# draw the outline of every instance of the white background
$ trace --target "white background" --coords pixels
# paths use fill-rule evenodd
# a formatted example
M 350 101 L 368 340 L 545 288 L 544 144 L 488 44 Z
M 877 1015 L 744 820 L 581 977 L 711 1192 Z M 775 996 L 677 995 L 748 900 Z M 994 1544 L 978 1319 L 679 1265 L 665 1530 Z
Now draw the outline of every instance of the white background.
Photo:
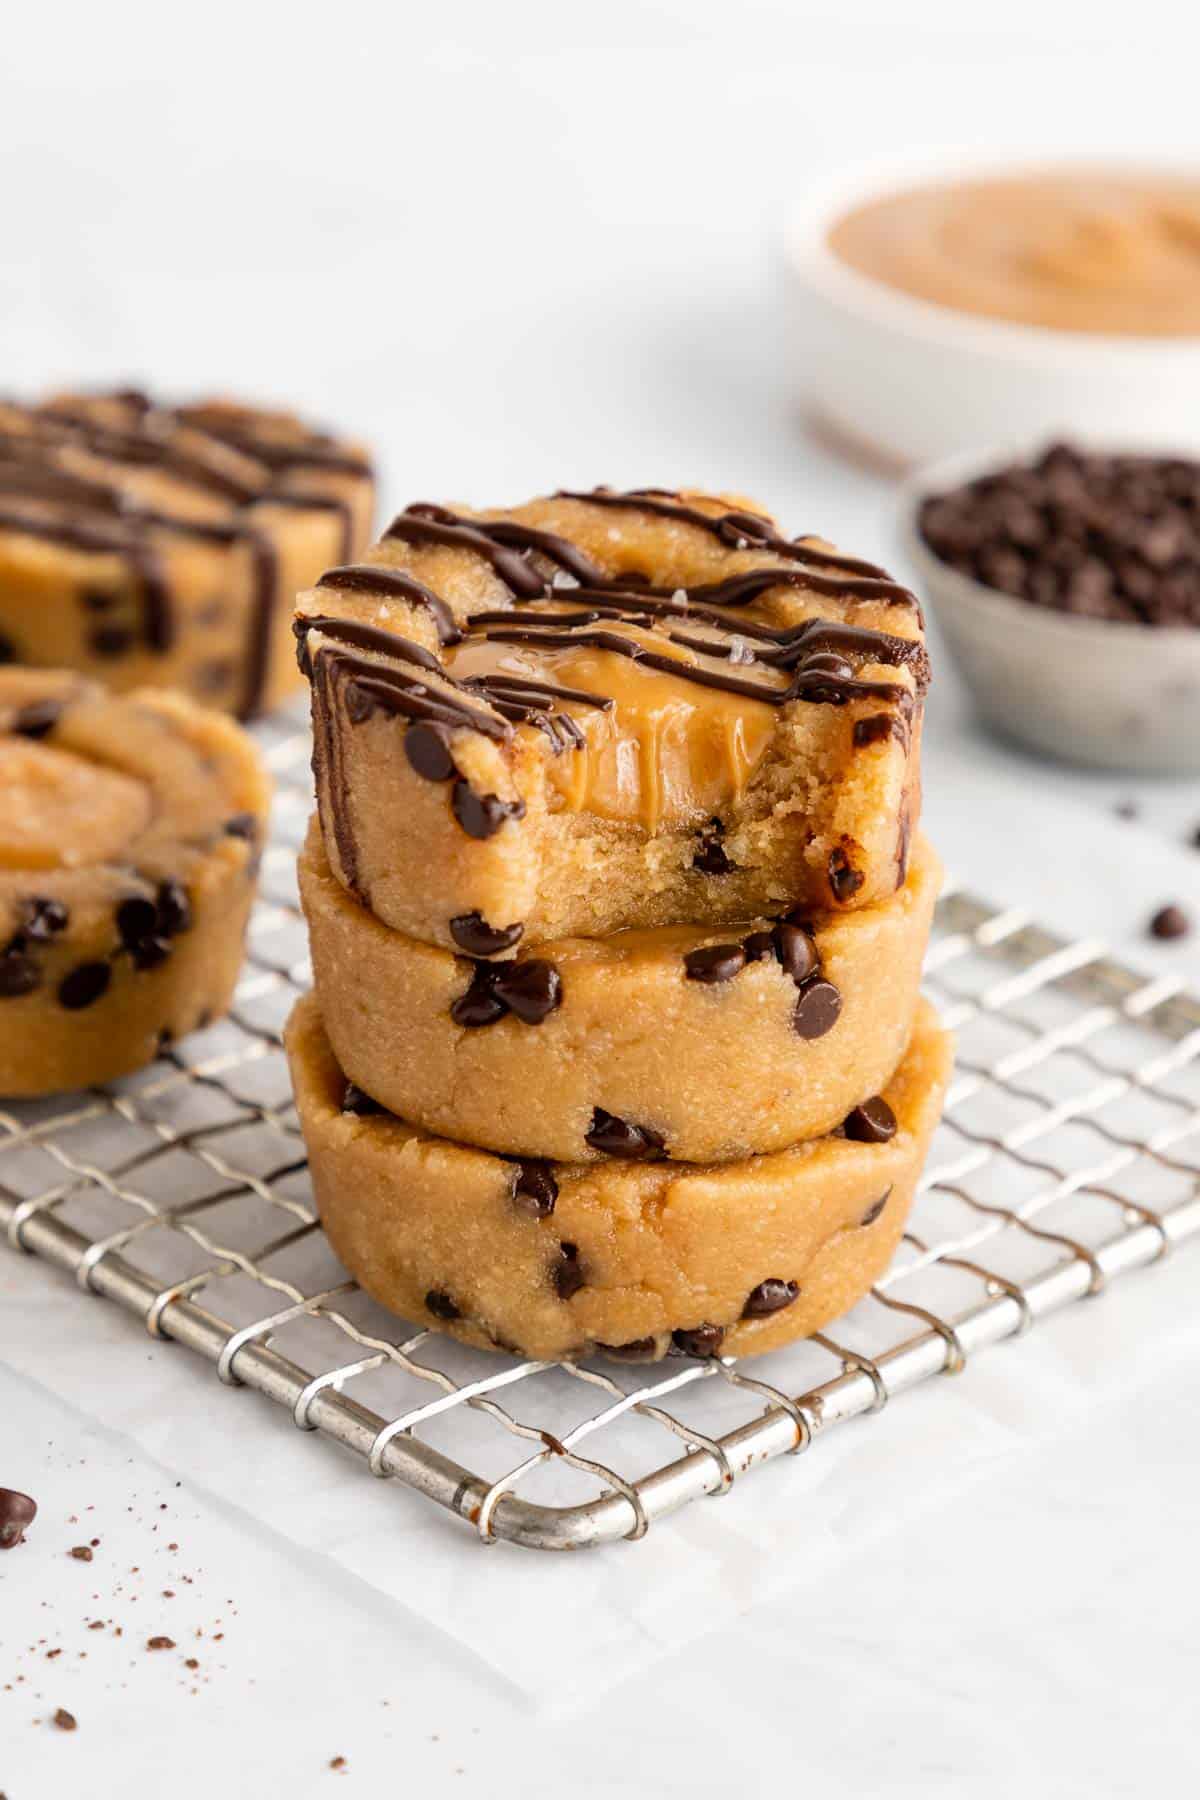
M 1195 149 L 1198 28 L 1181 5 L 832 3 L 690 0 L 259 6 L 216 0 L 198 10 L 115 4 L 7 9 L 0 52 L 0 381 L 22 393 L 56 382 L 140 379 L 168 390 L 222 389 L 287 402 L 370 437 L 384 453 L 388 499 L 500 500 L 591 481 L 713 484 L 759 495 L 794 529 L 819 529 L 860 553 L 894 560 L 890 491 L 809 440 L 783 365 L 772 243 L 811 176 L 856 158 L 943 145 Z M 537 1711 L 398 1608 L 242 1516 L 3 1366 L 5 1306 L 24 1317 L 57 1279 L 0 1254 L 0 1476 L 41 1496 L 38 1536 L 0 1566 L 0 1789 L 12 1800 L 64 1795 L 324 1792 L 332 1781 L 440 1794 L 710 1795 L 808 1787 L 829 1795 L 1169 1795 L 1195 1791 L 1196 1600 L 1197 1357 L 1146 1359 L 1121 1409 L 1071 1424 L 954 1501 L 955 1443 L 944 1443 L 946 1503 L 925 1509 L 830 1579 L 783 1598 L 568 1716 Z M 1195 949 L 1148 946 L 1143 920 L 1161 900 L 1200 898 L 1197 853 L 1179 847 L 1200 820 L 1200 789 L 1049 770 L 978 735 L 951 671 L 942 665 L 929 736 L 929 819 L 952 866 L 994 899 L 1029 904 L 1060 929 L 1100 930 L 1152 966 L 1200 965 Z M 194 1696 L 175 1656 L 156 1663 L 83 1621 L 131 1613 L 135 1591 L 159 1630 L 206 1633 Z M 177 1531 L 191 1576 L 163 1617 L 160 1543 Z M 1164 1314 L 1194 1307 L 1196 1270 L 1156 1271 Z M 1086 1309 L 1060 1328 L 1076 1356 L 1106 1317 Z M 79 1309 L 77 1357 L 95 1374 L 102 1333 Z M 545 1690 L 556 1684 L 554 1607 L 545 1614 Z M 81 1719 L 73 1738 L 43 1723 L 58 1704 Z M 104 1541 L 90 1567 L 63 1553 L 92 1534 Z M 205 1407 L 254 1404 L 207 1385 L 196 1396 Z M 611 1555 L 635 1557 L 654 1582 L 652 1541 Z M 1138 797 L 1140 822 L 1116 823 L 1114 801 Z M 754 1489 L 731 1500 L 753 1531 Z M 173 1533 L 147 1537 L 165 1498 Z M 572 1567 L 562 1564 L 560 1606 L 572 1607 Z M 905 1404 L 937 1408 L 937 1389 Z

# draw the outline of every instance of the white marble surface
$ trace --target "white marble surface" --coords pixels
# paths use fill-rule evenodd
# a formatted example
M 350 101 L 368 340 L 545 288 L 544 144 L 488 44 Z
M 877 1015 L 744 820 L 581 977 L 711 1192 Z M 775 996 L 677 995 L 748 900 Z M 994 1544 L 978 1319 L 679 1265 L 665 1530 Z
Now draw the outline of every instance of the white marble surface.
M 446 16 L 349 4 L 314 17 L 216 1 L 187 34 L 172 11 L 131 4 L 27 16 L 0 69 L 0 179 L 7 225 L 0 289 L 6 386 L 118 375 L 294 396 L 316 412 L 358 424 L 384 446 L 393 495 L 506 496 L 561 482 L 686 480 L 739 486 L 868 554 L 893 555 L 889 489 L 806 439 L 779 364 L 769 236 L 806 174 L 848 155 L 928 142 L 1108 142 L 1189 150 L 1198 31 L 1155 0 L 1118 24 L 1097 7 L 787 4 L 612 0 L 604 9 L 465 1 Z M 37 1538 L 0 1564 L 0 1792 L 19 1800 L 73 1793 L 319 1793 L 335 1780 L 440 1794 L 714 1795 L 810 1782 L 834 1796 L 1190 1793 L 1200 1775 L 1190 1717 L 1199 1668 L 1194 1531 L 1200 1374 L 1193 1336 L 1143 1360 L 1121 1403 L 997 1461 L 985 1481 L 961 1489 L 952 1435 L 944 1443 L 944 1496 L 848 1560 L 835 1577 L 767 1602 L 590 1706 L 538 1711 L 411 1616 L 215 1497 L 229 1471 L 185 1483 L 123 1438 L 0 1361 L 2 1473 L 42 1499 Z M 1200 859 L 1181 845 L 1200 820 L 1200 788 L 1054 771 L 981 736 L 945 667 L 929 729 L 929 817 L 948 859 L 974 886 L 1068 928 L 1100 932 L 1149 966 L 1200 969 L 1200 950 L 1148 944 L 1144 918 L 1164 898 L 1200 903 Z M 131 1380 L 137 1356 L 110 1355 L 82 1309 L 57 1365 Z M 1176 1321 L 1194 1311 L 1196 1253 L 1136 1281 Z M 1055 1325 L 1055 1347 L 1086 1363 L 1090 1333 L 1113 1331 L 1121 1290 Z M 0 1260 L 0 1309 L 37 1303 L 46 1270 Z M 556 1610 L 569 1611 L 579 1575 L 565 1560 L 545 1620 L 545 1686 L 555 1684 Z M 140 1645 L 158 1631 L 195 1646 L 196 1676 Z M 900 1408 L 870 1425 L 904 1454 Z M 44 1722 L 58 1705 L 80 1719 L 71 1737 Z M 906 1399 L 936 1422 L 944 1389 Z M 611 1553 L 640 1561 L 653 1582 L 652 1543 Z M 94 1535 L 102 1540 L 90 1565 L 64 1553 Z M 988 1381 L 1035 1345 L 997 1352 Z M 903 1504 L 900 1466 L 879 1511 Z M 1112 817 L 1125 797 L 1140 803 L 1135 824 Z M 731 1500 L 752 1531 L 755 1493 Z M 208 1408 L 249 1403 L 205 1387 Z M 126 1629 L 87 1632 L 97 1615 Z

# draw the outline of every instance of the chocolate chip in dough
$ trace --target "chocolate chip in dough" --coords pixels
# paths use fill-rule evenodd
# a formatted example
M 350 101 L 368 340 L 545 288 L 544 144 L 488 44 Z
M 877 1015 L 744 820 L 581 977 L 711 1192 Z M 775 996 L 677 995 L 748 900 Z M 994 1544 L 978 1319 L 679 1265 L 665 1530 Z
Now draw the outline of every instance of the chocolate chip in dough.
M 756 1286 L 747 1297 L 742 1316 L 747 1319 L 770 1316 L 792 1304 L 800 1293 L 799 1283 L 778 1278 L 769 1278 Z
M 144 896 L 132 896 L 120 902 L 116 909 L 115 918 L 118 934 L 124 947 L 131 950 L 147 937 L 154 933 L 158 920 L 158 910 L 156 902 Z
M 663 1138 L 649 1127 L 632 1124 L 597 1106 L 585 1139 L 590 1147 L 612 1157 L 633 1160 L 644 1160 L 661 1154 L 664 1144 Z
M 514 946 L 523 935 L 524 925 L 519 923 L 503 928 L 491 927 L 478 911 L 452 917 L 449 922 L 450 933 L 457 945 L 470 955 L 484 958 L 494 956 Z
M 69 923 L 69 912 L 67 906 L 57 899 L 41 896 L 31 896 L 24 902 L 20 932 L 25 939 L 36 942 L 46 942 L 65 930 Z
M 897 1122 L 893 1109 L 882 1096 L 874 1096 L 866 1100 L 848 1114 L 843 1123 L 843 1129 L 846 1137 L 857 1142 L 876 1144 L 888 1141 L 896 1134 Z
M 258 833 L 258 820 L 255 814 L 247 811 L 232 816 L 226 820 L 223 829 L 225 834 L 252 843 L 256 841 Z
M 831 852 L 828 861 L 828 878 L 831 891 L 835 899 L 840 903 L 846 902 L 862 887 L 865 878 L 862 872 L 853 867 L 847 854 L 843 849 L 839 848 Z
M 779 922 L 775 929 L 774 940 L 778 959 L 784 970 L 798 986 L 808 979 L 816 971 L 818 961 L 816 948 L 812 937 L 807 929 L 790 918 L 785 918 Z
M 371 1116 L 381 1113 L 384 1109 L 359 1087 L 355 1083 L 347 1081 L 344 1089 L 341 1110 L 345 1113 L 357 1116 Z
M 461 1311 L 448 1294 L 439 1290 L 430 1290 L 425 1297 L 425 1308 L 435 1317 L 445 1321 L 452 1321 L 462 1318 Z
M 735 871 L 736 866 L 730 859 L 721 842 L 724 830 L 720 820 L 714 817 L 709 823 L 702 834 L 700 843 L 693 857 L 693 868 L 698 872 L 714 876 L 724 875 Z
M 597 1343 L 595 1347 L 598 1352 L 615 1360 L 642 1361 L 654 1357 L 657 1349 L 657 1340 L 653 1335 L 619 1345 Z
M 5 634 L 0 633 L 0 665 L 7 665 L 19 661 L 17 648 L 13 640 Z
M 538 1159 L 519 1159 L 517 1166 L 517 1173 L 513 1190 L 513 1199 L 518 1208 L 538 1218 L 548 1217 L 553 1213 L 559 1191 L 557 1181 L 548 1162 Z
M 678 1353 L 699 1358 L 707 1358 L 718 1354 L 724 1341 L 724 1328 L 710 1323 L 704 1323 L 694 1328 L 672 1331 L 672 1349 Z
M 836 1023 L 841 1011 L 842 999 L 839 990 L 825 978 L 815 975 L 801 988 L 793 1014 L 793 1028 L 802 1039 L 812 1041 L 824 1036 Z
M 11 728 L 13 733 L 33 739 L 43 739 L 54 729 L 60 719 L 63 708 L 61 700 L 50 698 L 32 701 L 20 708 L 14 717 Z
M 106 993 L 111 981 L 111 970 L 107 963 L 94 961 L 81 964 L 67 974 L 60 983 L 58 990 L 58 1001 L 65 1009 L 74 1011 L 85 1009 L 97 1001 Z
M 859 1221 L 860 1228 L 868 1227 L 877 1221 L 882 1215 L 891 1196 L 892 1188 L 889 1186 L 880 1198 L 867 1209 Z
M 418 775 L 429 781 L 441 782 L 451 780 L 457 773 L 449 747 L 449 737 L 444 727 L 427 721 L 419 721 L 407 726 L 404 737 L 404 749 L 409 764 Z
M 748 935 L 742 946 L 746 961 L 750 963 L 766 960 L 774 960 L 777 954 L 776 941 L 773 931 L 768 930 L 758 930 Z
M 0 1550 L 11 1549 L 23 1541 L 25 1531 L 36 1517 L 38 1509 L 32 1498 L 21 1492 L 0 1487 Z
M 450 1017 L 455 1024 L 466 1029 L 480 1028 L 493 1024 L 505 1015 L 508 1009 L 503 1001 L 499 999 L 493 990 L 494 969 L 486 965 L 475 965 L 471 981 L 466 991 L 451 1004 Z
M 729 981 L 739 973 L 746 963 L 746 951 L 742 945 L 730 943 L 704 947 L 689 952 L 683 957 L 687 979 L 705 984 L 719 984 Z
M 1187 936 L 1191 930 L 1191 921 L 1187 913 L 1177 904 L 1168 904 L 1159 909 L 1152 917 L 1149 928 L 1151 935 L 1162 940 L 1173 940 Z
M 492 994 L 519 1019 L 529 1025 L 539 1024 L 562 1003 L 562 981 L 558 969 L 551 963 L 542 959 L 530 959 L 522 962 L 506 962 L 495 967 L 491 985 Z
M 496 834 L 508 819 L 518 820 L 525 815 L 525 802 L 520 799 L 508 803 L 491 794 L 478 796 L 467 782 L 460 777 L 455 782 L 452 792 L 452 805 L 455 816 L 466 834 L 478 840 L 485 840 Z
M 22 997 L 36 990 L 41 983 L 41 973 L 35 961 L 18 948 L 10 948 L 0 956 L 0 999 Z
M 192 927 L 193 919 L 191 903 L 186 890 L 178 880 L 168 879 L 160 883 L 157 892 L 157 929 L 161 935 L 169 937 L 187 932 Z
M 574 1243 L 562 1242 L 560 1246 L 560 1256 L 552 1271 L 552 1278 L 556 1293 L 561 1300 L 566 1301 L 573 1297 L 585 1284 L 585 1274 L 580 1260 L 578 1248 Z
M 133 633 L 128 627 L 117 625 L 108 625 L 95 627 L 88 635 L 88 645 L 94 654 L 103 658 L 116 658 L 128 652 L 132 647 L 134 639 Z
M 148 972 L 162 965 L 171 954 L 172 946 L 169 940 L 160 936 L 147 936 L 129 948 L 132 964 L 139 972 Z

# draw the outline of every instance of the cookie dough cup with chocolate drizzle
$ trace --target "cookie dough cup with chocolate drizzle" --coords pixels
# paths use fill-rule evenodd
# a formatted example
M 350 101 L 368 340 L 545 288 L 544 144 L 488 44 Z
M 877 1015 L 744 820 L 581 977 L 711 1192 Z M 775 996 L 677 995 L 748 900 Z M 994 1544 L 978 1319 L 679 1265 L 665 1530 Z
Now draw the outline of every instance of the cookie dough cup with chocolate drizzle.
M 372 530 L 373 478 L 364 450 L 309 427 L 294 417 L 219 400 L 171 408 L 127 391 L 93 395 L 61 395 L 31 407 L 0 401 L 0 661 L 38 666 L 70 666 L 120 692 L 144 685 L 183 690 L 204 703 L 245 717 L 276 705 L 298 684 L 289 621 L 293 597 L 328 564 L 357 554 Z
M 365 1290 L 393 1312 L 474 1345 L 548 1359 L 569 1359 L 600 1351 L 649 1362 L 669 1353 L 746 1355 L 766 1351 L 819 1330 L 858 1301 L 884 1272 L 901 1234 L 949 1074 L 950 1042 L 923 1001 L 904 1060 L 880 1093 L 852 1114 L 841 1131 L 787 1150 L 713 1167 L 614 1160 L 600 1166 L 506 1159 L 428 1134 L 376 1108 L 347 1083 L 328 1043 L 315 996 L 305 996 L 292 1014 L 286 1040 L 321 1220 L 336 1252 Z
M 329 571 L 299 605 L 300 659 L 312 682 L 318 804 L 335 875 L 392 929 L 474 955 L 507 955 L 519 944 L 697 919 L 734 921 L 799 905 L 827 909 L 867 906 L 902 887 L 919 808 L 919 739 L 927 666 L 918 604 L 883 572 L 813 539 L 790 540 L 748 503 L 702 495 L 598 490 L 480 514 L 422 505 L 400 514 L 364 564 Z
M 35 1096 L 108 1081 L 149 1063 L 164 1043 L 208 1022 L 227 1008 L 239 972 L 268 802 L 268 783 L 255 746 L 235 724 L 178 696 L 146 689 L 121 698 L 71 673 L 0 669 L 0 1095 Z
M 598 939 L 558 939 L 498 962 L 459 956 L 387 929 L 332 877 L 315 820 L 299 864 L 300 885 L 325 1028 L 343 1072 L 375 1100 L 420 1128 L 503 1153 L 597 1162 L 613 1155 L 713 1163 L 775 1150 L 834 1129 L 854 1106 L 879 1090 L 901 1058 L 916 1012 L 921 965 L 942 870 L 929 844 L 918 838 L 905 888 L 886 900 L 846 913 L 749 919 L 730 925 L 639 928 Z

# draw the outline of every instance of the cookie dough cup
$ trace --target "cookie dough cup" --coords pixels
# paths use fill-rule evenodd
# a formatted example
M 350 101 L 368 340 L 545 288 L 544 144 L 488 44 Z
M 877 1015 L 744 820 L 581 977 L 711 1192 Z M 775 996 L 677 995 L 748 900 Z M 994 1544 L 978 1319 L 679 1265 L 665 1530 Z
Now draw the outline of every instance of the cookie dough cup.
M 268 802 L 267 779 L 253 742 L 233 723 L 176 695 L 147 690 L 119 698 L 71 673 L 0 669 L 0 1095 L 37 1096 L 111 1080 L 151 1061 L 163 1043 L 207 1022 L 227 1008 L 239 970 Z
M 286 1032 L 294 1085 L 321 1219 L 336 1252 L 365 1290 L 391 1311 L 474 1345 L 548 1359 L 574 1358 L 602 1349 L 636 1360 L 654 1360 L 670 1352 L 745 1355 L 766 1351 L 820 1329 L 859 1300 L 884 1271 L 902 1231 L 948 1078 L 951 1043 L 924 1002 L 904 1059 L 870 1112 L 879 1127 L 872 1142 L 836 1134 L 772 1155 L 711 1168 L 623 1162 L 603 1166 L 512 1161 L 426 1134 L 389 1114 L 364 1112 L 365 1098 L 347 1085 L 324 1031 L 315 996 L 299 1001 Z
M 399 516 L 362 566 L 331 570 L 299 603 L 300 658 L 312 681 L 318 803 L 331 864 L 340 881 L 392 928 L 453 949 L 485 927 L 501 955 L 517 944 L 696 919 L 736 920 L 798 904 L 829 909 L 870 905 L 902 885 L 919 809 L 919 740 L 927 666 L 918 604 L 880 568 L 843 556 L 818 539 L 790 540 L 748 503 L 709 496 L 599 490 L 481 514 L 417 505 Z
M 300 885 L 325 1029 L 346 1076 L 385 1107 L 425 1130 L 504 1153 L 578 1161 L 604 1160 L 611 1154 L 713 1163 L 776 1150 L 836 1128 L 853 1107 L 879 1090 L 899 1061 L 913 1027 L 923 957 L 942 870 L 929 844 L 918 837 L 906 885 L 899 893 L 868 908 L 807 919 L 753 919 L 731 926 L 642 928 L 598 939 L 557 939 L 504 962 L 474 961 L 391 931 L 346 893 L 330 872 L 315 821 L 300 861 Z
M 179 689 L 208 704 L 244 717 L 275 706 L 298 684 L 289 620 L 294 596 L 329 563 L 357 554 L 372 529 L 373 478 L 363 450 L 311 429 L 295 418 L 222 401 L 170 408 L 132 391 L 101 395 L 64 395 L 31 407 L 0 402 L 0 662 L 74 668 L 121 692 L 146 684 Z

